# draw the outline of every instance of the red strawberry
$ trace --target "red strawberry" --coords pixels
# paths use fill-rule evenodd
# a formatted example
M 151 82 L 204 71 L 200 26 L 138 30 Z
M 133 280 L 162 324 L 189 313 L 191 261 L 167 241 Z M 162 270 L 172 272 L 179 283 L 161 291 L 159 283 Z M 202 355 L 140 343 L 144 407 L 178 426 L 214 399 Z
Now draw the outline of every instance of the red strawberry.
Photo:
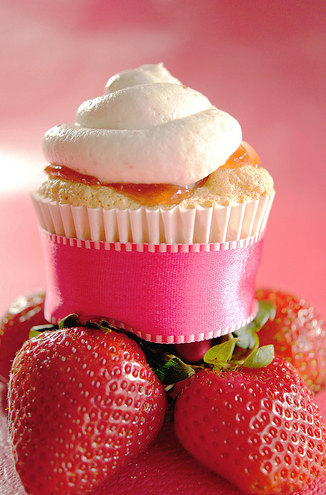
M 301 490 L 314 479 L 326 473 L 326 426 L 311 393 L 294 367 L 276 355 L 271 364 L 266 367 L 258 369 L 243 368 L 235 371 L 217 371 L 210 369 L 203 369 L 190 378 L 177 399 L 175 409 L 175 429 L 180 442 L 194 457 L 211 470 L 226 478 L 241 489 L 242 493 L 259 495 L 286 494 Z
M 29 331 L 32 326 L 43 325 L 47 323 L 44 317 L 44 293 L 35 293 L 30 295 L 18 297 L 11 305 L 6 313 L 0 321 L 0 380 L 8 384 L 11 365 L 16 353 L 22 346 L 29 336 Z
M 162 385 L 147 364 L 143 353 L 135 342 L 122 333 L 111 331 L 105 333 L 98 329 L 76 327 L 45 332 L 29 340 L 16 355 L 12 369 L 8 395 L 9 409 L 9 432 L 17 471 L 21 478 L 27 493 L 34 495 L 79 495 L 88 493 L 105 483 L 107 479 L 122 469 L 129 461 L 152 441 L 163 423 L 166 399 Z
M 276 314 L 274 319 L 267 322 L 259 331 L 259 340 L 262 345 L 269 344 L 273 344 L 276 353 L 292 363 L 301 374 L 310 389 L 316 393 L 326 386 L 326 325 L 314 307 L 303 299 L 300 299 L 293 295 L 279 290 L 259 289 L 256 294 L 257 300 L 268 300 L 276 305 Z

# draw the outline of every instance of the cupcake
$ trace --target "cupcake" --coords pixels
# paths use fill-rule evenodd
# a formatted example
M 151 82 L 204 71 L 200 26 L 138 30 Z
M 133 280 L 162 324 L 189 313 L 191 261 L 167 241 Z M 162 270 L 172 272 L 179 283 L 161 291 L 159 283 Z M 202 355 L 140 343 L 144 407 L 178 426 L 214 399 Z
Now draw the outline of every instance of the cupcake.
M 49 130 L 44 136 L 44 151 L 48 164 L 45 170 L 49 177 L 32 196 L 41 227 L 47 276 L 46 318 L 54 323 L 73 311 L 83 319 L 104 319 L 147 340 L 162 343 L 179 343 L 201 341 L 224 335 L 240 328 L 255 317 L 258 305 L 254 299 L 255 280 L 261 257 L 262 242 L 274 194 L 273 179 L 260 164 L 259 157 L 252 147 L 242 139 L 241 127 L 235 118 L 213 106 L 204 95 L 184 85 L 170 74 L 163 64 L 156 64 L 122 72 L 110 78 L 105 87 L 105 95 L 85 102 L 78 108 L 75 124 L 57 126 Z

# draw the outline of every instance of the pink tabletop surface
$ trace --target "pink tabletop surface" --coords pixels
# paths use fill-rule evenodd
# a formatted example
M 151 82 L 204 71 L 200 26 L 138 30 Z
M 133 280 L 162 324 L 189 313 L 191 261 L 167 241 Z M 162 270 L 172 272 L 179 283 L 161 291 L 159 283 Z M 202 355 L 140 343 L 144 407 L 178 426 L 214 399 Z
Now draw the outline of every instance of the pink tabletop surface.
M 174 495 L 179 493 L 183 495 L 244 495 L 242 491 L 224 479 L 209 471 L 192 458 L 179 443 L 174 433 L 173 423 L 166 423 L 154 442 L 125 468 L 116 478 L 110 480 L 108 484 L 92 495 Z M 3 410 L 0 410 L 0 495 L 26 495 L 19 479 L 15 472 L 7 439 L 6 417 Z M 301 491 L 292 495 L 326 495 L 326 475 Z M 326 391 L 316 398 L 326 419 Z
M 73 121 L 77 106 L 86 99 L 103 94 L 104 83 L 114 73 L 146 63 L 163 62 L 170 71 L 187 85 L 204 93 L 215 105 L 236 117 L 242 125 L 243 136 L 259 153 L 263 165 L 274 177 L 277 192 L 265 239 L 263 258 L 257 281 L 258 286 L 274 286 L 292 291 L 314 303 L 324 316 L 326 312 L 326 199 L 325 134 L 326 86 L 326 3 L 322 0 L 305 2 L 216 0 L 152 0 L 134 1 L 76 0 L 55 2 L 32 0 L 2 0 L 0 21 L 1 61 L 0 95 L 0 313 L 4 312 L 9 303 L 20 294 L 44 287 L 44 268 L 36 218 L 28 194 L 43 178 L 42 138 L 45 131 L 56 124 Z M 212 493 L 227 495 L 239 493 L 228 486 L 210 484 L 212 477 L 205 472 Z M 9 495 L 21 494 L 13 482 L 5 492 Z M 143 477 L 146 471 L 145 456 L 138 465 Z M 158 460 L 162 441 L 160 436 L 155 452 Z M 4 446 L 5 469 L 7 474 L 7 450 Z M 184 456 L 177 448 L 175 456 Z M 326 413 L 322 395 L 319 399 Z

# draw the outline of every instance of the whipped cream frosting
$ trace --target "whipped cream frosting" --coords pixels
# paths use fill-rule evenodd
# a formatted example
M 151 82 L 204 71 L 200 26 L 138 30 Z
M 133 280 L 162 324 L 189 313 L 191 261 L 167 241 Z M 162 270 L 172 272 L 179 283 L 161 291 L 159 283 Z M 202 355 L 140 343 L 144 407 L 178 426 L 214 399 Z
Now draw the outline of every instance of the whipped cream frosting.
M 53 127 L 44 136 L 44 155 L 51 164 L 66 166 L 80 173 L 94 176 L 104 183 L 165 183 L 183 185 L 190 185 L 202 179 L 222 166 L 241 144 L 242 137 L 241 128 L 236 119 L 212 105 L 204 95 L 184 85 L 170 74 L 161 62 L 155 65 L 144 65 L 138 68 L 121 72 L 110 78 L 105 87 L 105 95 L 87 101 L 80 105 L 77 111 L 75 124 L 65 124 Z

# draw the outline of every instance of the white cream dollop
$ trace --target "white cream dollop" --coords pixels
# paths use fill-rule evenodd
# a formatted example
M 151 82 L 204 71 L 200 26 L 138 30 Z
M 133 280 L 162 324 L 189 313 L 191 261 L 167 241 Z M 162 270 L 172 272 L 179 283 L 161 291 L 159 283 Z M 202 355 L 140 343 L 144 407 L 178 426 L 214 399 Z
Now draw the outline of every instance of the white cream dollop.
M 65 124 L 53 127 L 44 135 L 44 155 L 51 164 L 66 166 L 80 173 L 94 176 L 104 183 L 165 183 L 183 185 L 190 185 L 204 178 L 224 164 L 240 145 L 242 138 L 241 127 L 235 118 L 213 106 L 207 98 L 197 91 L 185 86 L 177 79 L 172 76 L 162 64 L 145 65 L 133 70 L 124 71 L 110 78 L 105 87 L 105 95 L 85 102 L 78 108 L 75 125 Z

